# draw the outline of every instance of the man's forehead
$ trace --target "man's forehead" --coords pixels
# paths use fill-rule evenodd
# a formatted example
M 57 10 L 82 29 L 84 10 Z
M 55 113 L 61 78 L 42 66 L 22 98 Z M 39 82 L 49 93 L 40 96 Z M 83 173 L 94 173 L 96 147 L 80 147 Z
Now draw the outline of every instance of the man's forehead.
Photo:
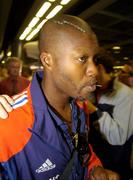
M 11 61 L 13 62 L 10 62 L 9 66 L 20 66 L 20 62 L 16 61 Z
M 64 14 L 53 18 L 49 20 L 44 24 L 44 29 L 46 26 L 46 30 L 48 28 L 49 30 L 50 26 L 52 31 L 52 28 L 57 28 L 57 32 L 59 29 L 63 29 L 67 28 L 65 29 L 72 28 L 74 31 L 74 29 L 79 31 L 83 33 L 94 33 L 88 23 L 86 22 L 82 19 L 76 16 L 73 16 Z
M 74 49 L 72 53 L 74 55 L 81 55 L 92 56 L 96 56 L 98 53 L 98 46 L 96 45 L 92 45 L 94 46 L 88 47 L 83 45 L 81 48 L 81 46 Z
M 60 15 L 62 16 L 55 17 L 47 21 L 44 25 L 40 34 L 39 43 L 39 48 L 41 52 L 45 50 L 46 51 L 51 51 L 52 45 L 54 41 L 54 46 L 58 45 L 59 42 L 63 40 L 63 41 L 68 40 L 68 43 L 70 39 L 72 42 L 72 38 L 78 38 L 80 41 L 81 36 L 86 34 L 93 37 L 94 33 L 89 25 L 83 20 L 78 17 L 73 16 L 69 15 Z

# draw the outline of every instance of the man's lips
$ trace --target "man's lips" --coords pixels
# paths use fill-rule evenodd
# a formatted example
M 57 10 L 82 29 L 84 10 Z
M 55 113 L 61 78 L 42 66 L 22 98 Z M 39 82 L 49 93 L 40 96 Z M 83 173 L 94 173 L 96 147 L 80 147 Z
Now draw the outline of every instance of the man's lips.
M 86 86 L 96 86 L 97 81 L 96 80 L 93 80 L 89 81 L 89 82 L 84 85 Z
M 85 84 L 84 87 L 88 92 L 90 92 L 95 91 L 96 87 L 96 82 L 90 82 L 92 83 L 88 82 L 90 83 Z

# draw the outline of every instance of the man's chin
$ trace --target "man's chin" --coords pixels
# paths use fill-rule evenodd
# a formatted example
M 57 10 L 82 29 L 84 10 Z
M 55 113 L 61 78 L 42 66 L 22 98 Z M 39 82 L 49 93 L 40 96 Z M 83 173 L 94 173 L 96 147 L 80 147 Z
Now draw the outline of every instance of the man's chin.
M 82 91 L 82 93 L 81 93 L 74 97 L 74 98 L 78 100 L 83 101 L 87 99 L 88 99 L 89 95 L 94 91 L 88 91 L 90 92 L 86 91 Z

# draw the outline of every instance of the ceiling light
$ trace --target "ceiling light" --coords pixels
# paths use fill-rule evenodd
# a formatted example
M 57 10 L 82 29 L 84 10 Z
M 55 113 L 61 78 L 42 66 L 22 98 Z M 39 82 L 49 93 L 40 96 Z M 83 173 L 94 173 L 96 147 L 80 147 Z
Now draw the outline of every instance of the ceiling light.
M 43 25 L 47 20 L 48 19 L 44 19 L 37 27 L 37 28 L 32 31 L 26 39 L 28 42 L 30 40 L 39 32 Z
M 113 69 L 123 69 L 124 66 L 114 66 Z
M 26 39 L 28 41 L 32 39 L 39 31 L 40 29 L 37 28 L 33 30 Z
M 122 48 L 119 46 L 115 46 L 111 48 L 114 50 L 120 50 Z
M 43 66 L 37 65 L 31 65 L 30 68 L 32 70 L 43 69 Z
M 55 16 L 63 7 L 64 6 L 58 5 L 47 15 L 46 19 L 49 19 Z
M 41 29 L 44 24 L 47 20 L 48 19 L 44 19 L 37 27 L 37 29 Z
M 45 2 L 39 10 L 36 15 L 36 17 L 42 17 L 47 10 L 48 10 L 51 5 L 51 3 L 49 2 Z
M 12 53 L 11 51 L 8 51 L 7 56 L 10 57 Z
M 28 26 L 32 28 L 36 25 L 39 20 L 39 18 L 38 17 L 34 17 L 31 21 Z
M 56 0 L 49 0 L 50 2 L 54 2 Z
M 65 5 L 69 3 L 71 0 L 63 0 L 60 2 L 61 5 Z
M 123 57 L 124 60 L 128 60 L 130 58 L 126 57 Z
M 37 27 L 37 28 L 33 30 L 34 26 L 36 26 L 38 23 L 40 19 L 49 8 L 52 4 L 53 3 L 49 3 L 52 2 L 53 2 L 56 0 L 49 0 L 51 2 L 47 2 L 44 3 L 36 14 L 34 18 L 31 21 L 27 27 L 24 31 L 19 38 L 20 40 L 24 40 L 26 38 L 27 41 L 31 40 L 40 30 L 46 21 L 51 18 L 55 16 L 63 7 L 62 5 L 58 5 L 52 9 L 50 13 L 47 15 L 46 19 L 45 19 L 41 22 L 40 23 Z M 68 3 L 71 0 L 62 0 L 61 3 L 64 4 Z
M 24 31 L 19 38 L 20 40 L 24 40 L 25 38 L 30 32 L 32 30 L 31 27 L 27 27 Z
M 4 59 L 3 61 L 1 61 L 2 64 L 6 64 L 5 63 Z

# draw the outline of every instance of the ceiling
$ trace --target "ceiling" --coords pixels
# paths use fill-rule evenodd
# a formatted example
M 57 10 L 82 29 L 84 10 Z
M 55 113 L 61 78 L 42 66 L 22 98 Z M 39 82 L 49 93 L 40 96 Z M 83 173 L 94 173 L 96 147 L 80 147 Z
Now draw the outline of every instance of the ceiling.
M 118 64 L 126 61 L 127 59 L 126 57 L 133 59 L 133 0 L 72 0 L 73 4 L 67 7 L 63 13 L 79 16 L 85 20 L 90 24 L 97 35 L 99 40 L 99 43 L 113 53 L 116 58 Z M 10 45 L 16 41 L 20 32 L 22 33 L 22 30 L 25 25 L 25 28 L 30 17 L 35 14 L 36 10 L 44 0 L 0 0 L 0 25 L 1 23 L 0 30 L 0 50 L 5 50 Z M 121 46 L 121 50 L 111 50 L 114 45 Z

